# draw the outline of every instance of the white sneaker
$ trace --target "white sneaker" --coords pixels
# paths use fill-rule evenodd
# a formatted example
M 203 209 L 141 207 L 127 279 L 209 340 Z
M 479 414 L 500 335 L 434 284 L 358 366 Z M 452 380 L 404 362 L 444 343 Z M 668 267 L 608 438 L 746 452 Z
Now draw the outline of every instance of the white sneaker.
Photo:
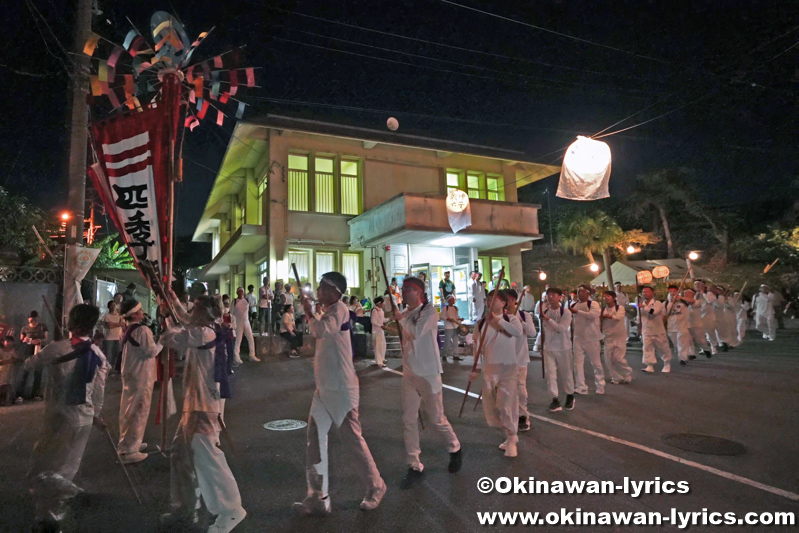
M 234 529 L 246 516 L 248 512 L 241 507 L 231 512 L 225 513 L 220 513 L 213 524 L 207 530 L 208 533 L 227 533 Z
M 135 453 L 120 454 L 120 458 L 123 465 L 137 463 L 147 459 L 148 455 L 146 453 L 138 452 L 133 452 Z

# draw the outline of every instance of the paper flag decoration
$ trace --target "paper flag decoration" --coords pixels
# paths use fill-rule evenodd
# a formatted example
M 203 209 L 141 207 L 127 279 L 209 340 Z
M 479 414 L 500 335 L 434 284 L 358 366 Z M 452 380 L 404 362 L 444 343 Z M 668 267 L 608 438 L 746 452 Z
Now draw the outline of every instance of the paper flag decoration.
M 204 100 L 203 99 L 201 108 L 197 114 L 197 118 L 201 120 L 205 117 L 207 111 L 210 106 L 209 102 Z M 200 99 L 198 99 L 198 106 L 200 103 Z
M 214 67 L 217 68 L 223 68 L 223 64 L 222 59 L 220 56 L 215 56 L 213 59 Z
M 217 119 L 216 123 L 218 126 L 222 126 L 223 124 L 224 118 L 224 114 L 219 110 L 217 110 Z
M 84 47 L 83 53 L 89 56 L 93 55 L 99 41 L 101 37 L 93 32 L 89 32 L 89 37 Z
M 255 84 L 254 75 L 254 68 L 250 67 L 245 69 L 247 78 L 247 86 L 252 88 Z
M 117 62 L 120 56 L 125 50 L 119 46 L 115 46 L 112 52 L 107 61 L 108 67 L 115 68 Z
M 91 75 L 90 78 L 91 91 L 93 96 L 98 96 L 102 95 L 102 91 L 99 79 L 97 75 Z
M 236 114 L 236 119 L 240 119 L 242 118 L 245 107 L 246 104 L 243 102 L 239 102 L 238 107 Z

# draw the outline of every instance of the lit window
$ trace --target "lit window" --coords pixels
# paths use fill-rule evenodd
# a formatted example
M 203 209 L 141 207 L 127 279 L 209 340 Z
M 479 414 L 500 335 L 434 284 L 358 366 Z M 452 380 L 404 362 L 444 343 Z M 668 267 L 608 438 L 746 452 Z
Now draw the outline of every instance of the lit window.
M 348 288 L 360 288 L 360 254 L 354 253 L 342 253 L 342 272 L 347 280 Z
M 341 213 L 345 215 L 359 215 L 362 211 L 362 204 L 361 189 L 358 168 L 358 162 L 349 160 L 341 160 L 340 165 L 341 193 Z
M 486 180 L 488 192 L 487 198 L 490 200 L 501 201 L 505 201 L 504 186 L 504 181 L 502 176 L 496 175 L 489 175 Z
M 335 213 L 335 177 L 333 172 L 334 164 L 334 159 L 318 157 L 315 160 L 315 211 L 321 213 Z
M 304 283 L 308 281 L 309 277 L 309 252 L 305 251 L 295 251 L 289 250 L 289 264 L 294 264 L 297 269 L 297 273 L 300 277 L 300 280 L 294 280 L 294 274 L 293 270 L 290 270 L 289 275 L 289 279 L 294 281 L 294 283 Z
M 467 175 L 467 193 L 470 198 L 481 199 L 485 199 L 486 197 L 485 188 L 483 184 L 483 177 L 482 173 L 470 172 Z
M 316 252 L 316 278 L 317 282 L 321 282 L 321 276 L 324 274 L 335 270 L 335 252 Z
M 308 161 L 308 156 L 302 155 L 290 154 L 288 157 L 289 162 L 288 175 L 288 209 L 296 211 L 309 211 L 309 205 Z
M 447 183 L 447 192 L 448 194 L 454 190 L 461 188 L 460 179 L 460 173 L 456 171 L 448 171 L 446 175 Z

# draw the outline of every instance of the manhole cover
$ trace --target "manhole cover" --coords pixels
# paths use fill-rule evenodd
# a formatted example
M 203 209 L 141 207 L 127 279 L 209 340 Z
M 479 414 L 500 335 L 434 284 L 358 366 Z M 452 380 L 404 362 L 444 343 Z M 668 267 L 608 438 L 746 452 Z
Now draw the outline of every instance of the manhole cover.
M 305 421 L 297 420 L 292 420 L 288 419 L 286 420 L 278 420 L 265 423 L 263 427 L 266 429 L 276 431 L 288 431 L 300 429 L 304 428 L 308 425 Z
M 747 450 L 741 443 L 717 437 L 697 434 L 669 434 L 662 436 L 662 440 L 669 445 L 684 450 L 703 454 L 729 456 L 740 455 L 745 454 Z

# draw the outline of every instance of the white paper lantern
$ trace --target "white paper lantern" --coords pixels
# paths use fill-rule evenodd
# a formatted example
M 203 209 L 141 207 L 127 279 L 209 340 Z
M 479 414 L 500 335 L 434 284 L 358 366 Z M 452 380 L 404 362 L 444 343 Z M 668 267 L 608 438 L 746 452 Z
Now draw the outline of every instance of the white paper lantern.
M 562 198 L 587 201 L 609 197 L 608 185 L 611 172 L 611 154 L 609 146 L 603 142 L 594 140 L 586 137 L 578 136 L 577 140 L 567 149 L 563 162 L 557 196 Z
M 447 194 L 446 205 L 449 212 L 459 213 L 465 210 L 469 204 L 469 198 L 467 193 L 459 189 L 455 189 Z
M 446 201 L 446 206 L 449 224 L 455 233 L 471 225 L 471 216 L 469 198 L 467 193 L 458 189 L 454 189 L 447 194 Z
M 390 117 L 387 121 L 387 126 L 391 131 L 395 131 L 398 129 L 399 125 L 398 121 L 395 117 Z

